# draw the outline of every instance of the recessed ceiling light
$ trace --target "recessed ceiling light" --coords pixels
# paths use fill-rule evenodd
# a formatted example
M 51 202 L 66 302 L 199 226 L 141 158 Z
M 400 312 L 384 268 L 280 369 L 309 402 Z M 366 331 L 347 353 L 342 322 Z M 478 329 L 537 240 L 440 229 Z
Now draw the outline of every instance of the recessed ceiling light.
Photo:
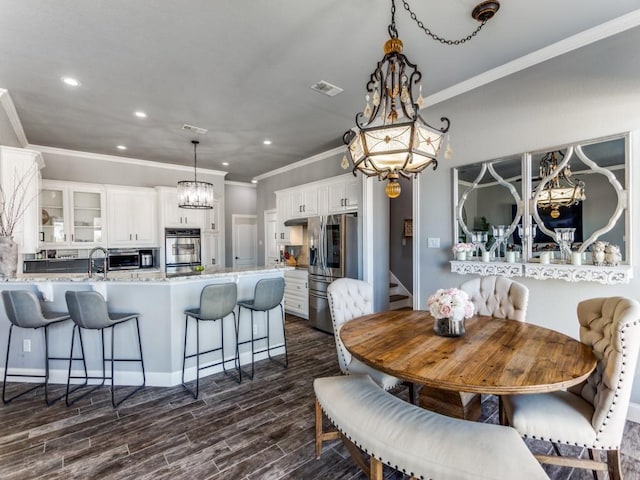
M 251 181 L 252 184 L 256 184 L 259 182 L 255 179 L 254 179 L 252 180 Z
M 272 143 L 272 141 L 267 139 L 263 141 L 263 144 L 266 145 L 271 145 Z
M 72 77 L 62 77 L 61 80 L 67 85 L 75 87 L 80 86 L 80 82 L 76 79 Z
M 119 145 L 118 144 L 117 149 L 122 150 L 126 150 L 127 148 L 127 147 L 123 145 Z
M 145 112 L 141 111 L 138 111 L 134 112 L 134 115 L 139 118 L 147 118 L 147 114 Z
M 222 165 L 225 166 L 229 166 L 229 162 L 222 162 Z

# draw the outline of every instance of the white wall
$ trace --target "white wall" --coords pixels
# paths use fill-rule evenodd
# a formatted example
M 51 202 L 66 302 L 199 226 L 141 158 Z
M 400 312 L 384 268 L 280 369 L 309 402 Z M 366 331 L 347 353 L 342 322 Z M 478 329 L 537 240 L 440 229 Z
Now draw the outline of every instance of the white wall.
M 437 172 L 428 171 L 422 174 L 420 203 L 428 207 L 421 209 L 422 234 L 420 240 L 421 257 L 417 260 L 421 273 L 420 291 L 414 293 L 419 296 L 421 309 L 425 307 L 427 296 L 439 287 L 459 285 L 466 277 L 450 273 L 450 249 L 453 240 L 452 167 L 603 136 L 640 129 L 640 48 L 640 29 L 639 27 L 497 81 L 434 106 L 422 115 L 429 121 L 446 115 L 451 121 L 451 138 L 454 154 L 453 160 L 441 162 Z M 578 327 L 575 311 L 577 302 L 592 297 L 623 295 L 638 299 L 640 290 L 640 274 L 636 260 L 634 267 L 634 278 L 629 285 L 606 286 L 587 282 L 572 284 L 563 281 L 520 279 L 531 290 L 527 319 L 531 322 L 578 337 Z M 633 225 L 640 223 L 640 168 L 634 167 L 631 185 Z M 632 401 L 640 403 L 640 371 L 636 371 Z M 427 236 L 442 238 L 441 249 L 427 249 Z M 637 138 L 632 138 L 632 164 L 640 161 Z M 636 228 L 632 245 L 637 259 L 640 255 L 640 235 Z

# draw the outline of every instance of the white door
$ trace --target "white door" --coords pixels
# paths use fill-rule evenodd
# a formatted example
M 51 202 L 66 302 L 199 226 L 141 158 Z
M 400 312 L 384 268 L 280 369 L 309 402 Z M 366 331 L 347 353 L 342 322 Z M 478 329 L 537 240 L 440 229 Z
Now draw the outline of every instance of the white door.
M 232 215 L 233 254 L 233 267 L 252 267 L 257 266 L 257 223 L 255 215 Z

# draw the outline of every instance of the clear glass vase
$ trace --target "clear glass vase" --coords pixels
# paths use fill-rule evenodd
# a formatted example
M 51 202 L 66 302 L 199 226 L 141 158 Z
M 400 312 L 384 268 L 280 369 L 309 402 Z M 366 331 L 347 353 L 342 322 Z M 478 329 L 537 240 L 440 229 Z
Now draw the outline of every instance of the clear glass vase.
M 434 319 L 434 329 L 435 333 L 441 336 L 448 337 L 457 337 L 461 336 L 465 334 L 465 321 L 464 317 L 456 318 L 458 317 L 447 317 L 437 319 L 439 318 Z

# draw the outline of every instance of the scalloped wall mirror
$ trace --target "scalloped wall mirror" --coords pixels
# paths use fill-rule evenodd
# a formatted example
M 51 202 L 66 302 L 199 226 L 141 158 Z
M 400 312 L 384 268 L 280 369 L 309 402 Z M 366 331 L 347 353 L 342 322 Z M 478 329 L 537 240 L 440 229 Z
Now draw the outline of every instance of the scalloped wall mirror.
M 578 256 L 582 264 L 593 264 L 592 250 L 600 248 L 605 243 L 620 249 L 620 256 L 615 260 L 623 264 L 631 264 L 628 198 L 626 187 L 629 183 L 629 134 L 623 134 L 610 137 L 559 146 L 498 159 L 480 162 L 453 169 L 454 183 L 454 237 L 457 242 L 476 243 L 476 256 L 479 261 L 482 253 L 494 260 L 501 260 L 507 252 L 515 251 L 518 261 L 538 263 L 543 252 L 548 252 L 552 263 L 571 263 L 571 255 Z

